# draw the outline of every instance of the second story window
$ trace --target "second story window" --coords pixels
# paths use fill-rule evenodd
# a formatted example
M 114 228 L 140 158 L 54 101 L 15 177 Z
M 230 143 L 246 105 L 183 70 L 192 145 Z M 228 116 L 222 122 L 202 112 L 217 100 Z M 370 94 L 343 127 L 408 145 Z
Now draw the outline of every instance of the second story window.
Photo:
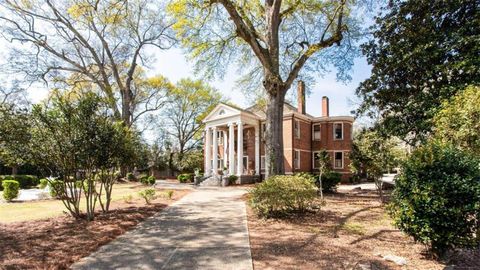
M 313 126 L 313 140 L 318 141 L 321 139 L 321 126 L 320 124 L 316 124 L 314 125 Z
M 294 130 L 295 138 L 300 138 L 300 124 L 299 120 L 294 120 Z
M 334 126 L 334 139 L 337 140 L 342 140 L 343 138 L 343 124 L 341 123 L 334 123 L 333 128 Z

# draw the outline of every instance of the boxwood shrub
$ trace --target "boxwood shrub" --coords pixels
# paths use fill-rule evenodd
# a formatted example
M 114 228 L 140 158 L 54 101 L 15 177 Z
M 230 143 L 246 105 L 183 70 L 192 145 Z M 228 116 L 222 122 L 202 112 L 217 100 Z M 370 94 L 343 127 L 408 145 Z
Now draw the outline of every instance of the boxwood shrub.
M 32 175 L 14 175 L 16 176 L 10 175 L 4 175 L 0 176 L 0 181 L 7 180 L 16 180 L 19 184 L 21 189 L 29 188 L 30 187 L 34 187 L 38 185 L 39 183 L 39 181 L 37 177 Z
M 3 193 L 3 198 L 7 201 L 9 202 L 14 199 L 18 197 L 20 186 L 18 181 L 14 180 L 4 180 L 2 181 Z
M 340 183 L 341 179 L 341 174 L 337 172 L 331 171 L 323 174 L 322 179 L 322 188 L 324 192 L 330 192 L 335 191 L 336 186 Z M 307 179 L 313 183 L 318 187 L 319 187 L 319 175 L 317 174 L 313 174 L 305 172 L 301 172 L 294 175 L 301 177 L 302 177 Z
M 193 182 L 194 178 L 194 174 L 188 173 L 182 173 L 184 174 L 179 174 L 177 177 L 178 181 L 181 183 Z
M 317 189 L 310 179 L 300 176 L 292 176 L 280 175 L 278 176 L 272 176 L 249 191 L 250 197 L 250 204 L 255 211 L 262 217 L 268 217 L 284 215 L 294 212 L 303 212 L 311 207 L 317 195 Z
M 140 179 L 140 182 L 145 185 L 151 185 L 155 184 L 156 180 L 154 176 L 145 176 Z
M 390 212 L 398 228 L 410 235 L 417 241 L 429 245 L 434 253 L 441 256 L 448 249 L 464 247 L 473 247 L 479 244 L 480 235 L 474 236 L 480 232 L 479 221 L 480 217 L 480 172 L 479 168 L 480 160 L 465 152 L 450 145 L 444 145 L 437 142 L 431 142 L 415 151 L 404 164 L 395 185 L 390 206 Z

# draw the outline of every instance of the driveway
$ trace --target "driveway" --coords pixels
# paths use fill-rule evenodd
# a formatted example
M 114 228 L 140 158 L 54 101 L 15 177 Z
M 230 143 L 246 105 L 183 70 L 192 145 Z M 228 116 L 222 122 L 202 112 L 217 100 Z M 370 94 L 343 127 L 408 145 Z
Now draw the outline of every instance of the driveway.
M 246 192 L 242 189 L 226 188 L 199 189 L 189 194 L 160 213 L 139 224 L 136 229 L 128 232 L 72 266 L 72 269 L 239 269 L 253 269 L 250 248 L 245 204 L 240 197 Z

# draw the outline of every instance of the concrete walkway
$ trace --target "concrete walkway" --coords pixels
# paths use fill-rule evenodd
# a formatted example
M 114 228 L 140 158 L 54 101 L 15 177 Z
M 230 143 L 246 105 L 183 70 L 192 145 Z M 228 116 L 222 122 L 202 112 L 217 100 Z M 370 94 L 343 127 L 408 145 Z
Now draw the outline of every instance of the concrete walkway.
M 160 213 L 139 224 L 136 229 L 130 231 L 73 265 L 71 269 L 239 269 L 253 269 L 249 241 L 245 203 L 241 200 L 244 190 L 232 188 L 199 189 L 189 194 Z

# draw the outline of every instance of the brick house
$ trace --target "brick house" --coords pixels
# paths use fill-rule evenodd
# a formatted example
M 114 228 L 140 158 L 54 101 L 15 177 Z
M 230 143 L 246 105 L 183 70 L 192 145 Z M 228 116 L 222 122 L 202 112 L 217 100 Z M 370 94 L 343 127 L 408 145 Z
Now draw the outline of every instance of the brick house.
M 230 175 L 234 174 L 240 177 L 240 183 L 248 183 L 263 176 L 265 165 L 265 147 L 263 135 L 265 128 L 265 113 L 255 106 L 245 109 L 222 103 L 215 107 L 205 119 L 204 164 L 205 175 L 213 175 L 222 174 L 224 170 Z M 330 154 L 332 169 L 342 174 L 342 181 L 347 180 L 351 175 L 349 168 L 349 155 L 352 145 L 352 130 L 354 118 L 350 116 L 329 116 L 329 97 L 323 97 L 321 102 L 322 110 L 322 115 L 318 117 L 307 114 L 305 106 L 305 87 L 303 82 L 298 83 L 298 108 L 286 103 L 284 104 L 283 131 L 285 174 L 292 174 L 298 172 L 316 172 L 317 164 L 313 161 L 320 150 L 324 149 Z

